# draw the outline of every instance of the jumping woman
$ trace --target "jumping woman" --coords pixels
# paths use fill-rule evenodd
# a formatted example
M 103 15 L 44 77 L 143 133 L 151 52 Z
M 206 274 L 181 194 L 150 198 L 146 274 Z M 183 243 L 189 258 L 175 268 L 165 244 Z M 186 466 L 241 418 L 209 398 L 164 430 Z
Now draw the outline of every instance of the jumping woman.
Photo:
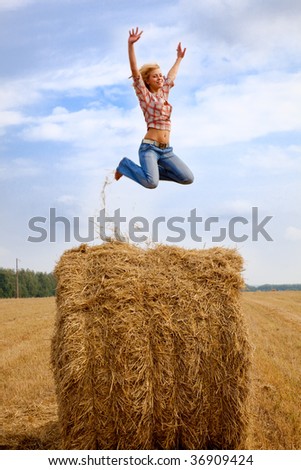
M 172 108 L 168 101 L 169 91 L 173 86 L 181 61 L 185 57 L 186 47 L 183 51 L 180 42 L 177 48 L 177 59 L 165 78 L 158 64 L 145 64 L 138 70 L 135 53 L 134 44 L 140 39 L 142 32 L 137 29 L 129 31 L 128 45 L 129 61 L 132 74 L 134 88 L 147 125 L 147 132 L 139 148 L 139 154 L 140 166 L 126 157 L 121 160 L 115 172 L 115 179 L 119 180 L 123 175 L 150 189 L 156 188 L 160 180 L 171 181 L 182 184 L 191 184 L 194 178 L 192 173 L 185 163 L 173 153 L 173 148 L 169 145 L 170 137 L 171 123 L 170 119 Z

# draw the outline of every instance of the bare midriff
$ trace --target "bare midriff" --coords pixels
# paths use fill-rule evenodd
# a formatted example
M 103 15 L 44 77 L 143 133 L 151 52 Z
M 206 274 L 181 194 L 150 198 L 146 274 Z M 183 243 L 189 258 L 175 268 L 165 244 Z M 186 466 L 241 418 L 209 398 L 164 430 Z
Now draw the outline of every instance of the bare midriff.
M 160 143 L 167 144 L 169 143 L 170 133 L 170 131 L 168 130 L 161 130 L 153 128 L 149 128 L 144 138 L 149 139 L 156 141 Z

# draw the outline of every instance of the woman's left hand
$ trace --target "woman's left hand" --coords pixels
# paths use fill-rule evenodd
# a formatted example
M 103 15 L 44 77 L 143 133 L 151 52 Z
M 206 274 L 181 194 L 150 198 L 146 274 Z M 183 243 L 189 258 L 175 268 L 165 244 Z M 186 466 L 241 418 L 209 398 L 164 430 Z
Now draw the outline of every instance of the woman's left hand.
M 181 43 L 180 41 L 177 47 L 177 57 L 182 59 L 183 58 L 184 58 L 186 52 L 186 48 L 182 49 Z

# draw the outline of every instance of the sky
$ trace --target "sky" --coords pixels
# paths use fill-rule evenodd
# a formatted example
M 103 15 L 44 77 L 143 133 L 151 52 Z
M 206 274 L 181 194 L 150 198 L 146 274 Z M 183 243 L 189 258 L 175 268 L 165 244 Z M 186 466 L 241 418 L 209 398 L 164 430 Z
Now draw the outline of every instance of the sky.
M 85 242 L 94 245 L 114 236 L 114 226 L 130 242 L 144 248 L 159 243 L 199 249 L 214 247 L 236 248 L 244 259 L 244 277 L 247 284 L 301 283 L 301 0 L 144 0 L 0 0 L 0 262 L 0 266 L 14 269 L 18 258 L 19 268 L 51 272 L 64 251 Z M 138 163 L 138 148 L 147 129 L 132 86 L 127 54 L 128 29 L 137 26 L 144 31 L 136 46 L 137 64 L 157 62 L 165 75 L 175 61 L 178 41 L 187 49 L 168 101 L 173 105 L 171 143 L 175 152 L 193 171 L 195 178 L 193 185 L 186 186 L 162 181 L 156 189 L 149 190 L 126 178 L 114 181 L 114 169 L 125 155 Z

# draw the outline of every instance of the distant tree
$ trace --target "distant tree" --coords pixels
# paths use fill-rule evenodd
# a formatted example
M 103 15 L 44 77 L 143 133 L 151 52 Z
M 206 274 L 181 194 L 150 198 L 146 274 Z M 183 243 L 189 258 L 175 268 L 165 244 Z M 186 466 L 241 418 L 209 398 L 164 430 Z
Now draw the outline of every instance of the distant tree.
M 300 291 L 301 289 L 301 284 L 263 284 L 265 285 L 255 286 L 246 285 L 244 289 L 246 291 L 254 291 L 252 292 L 259 291 L 288 291 L 286 290 L 293 291 Z
M 38 279 L 39 289 L 37 295 L 37 297 L 42 297 L 53 296 L 55 295 L 56 285 L 56 280 L 53 274 L 51 273 L 45 273 L 39 272 L 36 274 Z
M 6 269 L 0 268 L 0 297 L 3 298 L 8 298 L 15 297 L 16 288 L 16 284 L 15 275 L 14 271 L 10 269 Z
M 56 280 L 53 273 L 33 272 L 35 271 L 21 269 L 18 273 L 19 289 L 19 297 L 47 297 L 55 295 L 56 285 Z M 16 296 L 16 274 L 14 270 L 8 269 L 0 268 L 0 298 L 11 298 Z

